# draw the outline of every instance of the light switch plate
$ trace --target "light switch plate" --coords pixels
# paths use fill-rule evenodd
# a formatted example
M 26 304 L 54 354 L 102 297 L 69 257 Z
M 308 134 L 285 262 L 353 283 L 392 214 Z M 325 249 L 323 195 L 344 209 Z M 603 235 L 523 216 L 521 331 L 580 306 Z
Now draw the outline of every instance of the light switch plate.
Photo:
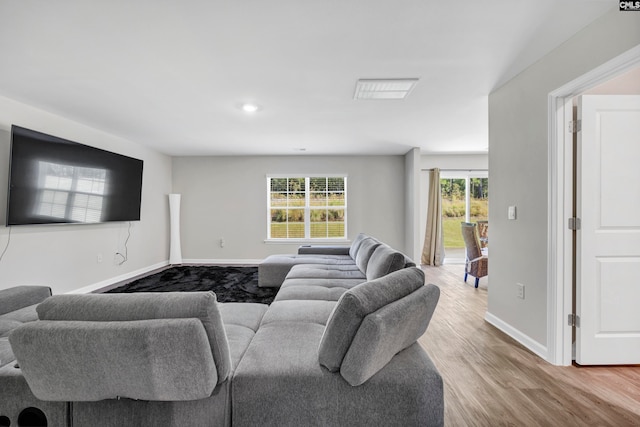
M 509 206 L 508 209 L 508 219 L 511 220 L 516 220 L 516 206 Z

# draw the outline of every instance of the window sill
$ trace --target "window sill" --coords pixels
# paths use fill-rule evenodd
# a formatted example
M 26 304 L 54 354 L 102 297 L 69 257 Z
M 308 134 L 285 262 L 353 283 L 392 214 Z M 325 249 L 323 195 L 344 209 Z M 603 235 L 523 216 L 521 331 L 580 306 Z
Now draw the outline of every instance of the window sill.
M 302 244 L 307 245 L 326 245 L 330 244 L 343 245 L 347 245 L 352 242 L 348 239 L 344 239 L 339 239 L 265 239 L 264 242 L 266 244 L 277 244 L 300 245 Z

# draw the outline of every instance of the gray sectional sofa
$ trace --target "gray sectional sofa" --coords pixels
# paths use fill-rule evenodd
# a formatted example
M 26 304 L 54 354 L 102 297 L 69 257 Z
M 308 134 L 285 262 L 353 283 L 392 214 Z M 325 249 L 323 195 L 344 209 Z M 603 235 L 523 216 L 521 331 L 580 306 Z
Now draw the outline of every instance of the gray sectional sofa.
M 260 267 L 261 277 L 282 277 L 281 288 L 272 304 L 217 303 L 214 293 L 105 294 L 52 296 L 36 308 L 40 321 L 22 325 L 11 332 L 10 341 L 20 366 L 9 364 L 0 369 L 0 415 L 14 420 L 25 405 L 42 411 L 47 420 L 62 420 L 81 426 L 252 426 L 443 425 L 443 379 L 417 340 L 426 329 L 437 304 L 440 289 L 433 285 L 424 285 L 424 273 L 399 252 L 366 235 L 359 235 L 349 248 L 302 247 L 299 254 L 289 257 L 288 265 L 268 257 Z

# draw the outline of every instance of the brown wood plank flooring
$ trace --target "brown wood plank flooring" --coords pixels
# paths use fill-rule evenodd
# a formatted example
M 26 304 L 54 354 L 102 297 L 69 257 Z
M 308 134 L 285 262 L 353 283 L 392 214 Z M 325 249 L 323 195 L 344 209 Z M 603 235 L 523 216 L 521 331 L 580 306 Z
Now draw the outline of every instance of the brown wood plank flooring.
M 640 426 L 640 366 L 624 367 L 560 367 L 549 364 L 491 325 L 484 320 L 487 304 L 487 277 L 481 280 L 479 289 L 474 289 L 471 278 L 468 285 L 463 282 L 463 265 L 446 265 L 442 267 L 423 267 L 427 282 L 437 284 L 441 290 L 440 301 L 426 333 L 419 341 L 426 350 L 443 376 L 445 387 L 445 426 Z

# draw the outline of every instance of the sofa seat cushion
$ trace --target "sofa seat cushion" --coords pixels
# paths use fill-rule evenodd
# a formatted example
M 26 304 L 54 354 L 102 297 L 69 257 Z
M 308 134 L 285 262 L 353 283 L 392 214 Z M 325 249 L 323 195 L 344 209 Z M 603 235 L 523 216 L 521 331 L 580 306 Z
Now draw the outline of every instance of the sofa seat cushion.
M 364 282 L 365 278 L 351 279 L 339 279 L 311 278 L 295 278 L 293 279 L 287 279 L 276 296 L 275 301 L 290 300 L 317 300 L 336 301 L 348 290 Z
M 295 277 L 285 280 L 282 285 L 282 289 L 298 286 L 323 286 L 327 288 L 341 288 L 350 289 L 358 285 L 367 281 L 364 277 L 348 278 L 343 277 L 339 278 L 306 277 Z
M 255 333 L 258 329 L 264 315 L 269 307 L 267 304 L 251 303 L 219 303 L 219 309 L 225 326 L 232 324 L 244 327 L 251 330 Z
M 302 264 L 322 264 L 331 265 L 354 264 L 355 260 L 348 255 L 320 254 L 279 254 L 277 255 L 271 255 L 264 259 L 278 259 L 284 262 L 285 259 L 290 260 L 293 265 Z
M 329 268 L 307 267 L 307 265 L 298 265 L 287 274 L 286 279 L 312 278 L 313 279 L 317 278 L 322 279 L 361 279 L 366 280 L 366 276 L 358 269 L 345 269 Z
M 336 301 L 348 290 L 341 287 L 332 287 L 332 288 L 321 286 L 294 286 L 279 290 L 274 301 L 295 300 L 313 300 Z
M 234 374 L 232 392 L 233 425 L 289 426 L 310 425 L 344 425 L 354 426 L 395 425 L 416 426 L 420 425 L 441 426 L 443 422 L 443 393 L 442 378 L 422 348 L 416 344 L 399 353 L 381 370 L 364 384 L 358 387 L 351 386 L 337 373 L 332 373 L 318 365 L 318 345 L 324 329 L 322 325 L 306 322 L 272 322 L 261 327 Z
M 275 322 L 304 322 L 320 324 L 324 326 L 331 314 L 336 304 L 336 301 L 314 300 L 285 300 L 283 301 L 276 301 L 272 303 L 262 321 L 262 326 Z
M 232 369 L 234 371 L 258 329 L 264 315 L 269 307 L 267 304 L 245 303 L 221 303 L 219 306 L 230 349 Z
M 343 278 L 338 280 L 329 278 L 290 278 L 285 281 L 281 287 L 281 291 L 285 289 L 293 287 L 316 286 L 320 286 L 328 288 L 337 288 L 350 289 L 366 281 L 364 278 Z
M 338 371 L 343 360 L 363 320 L 366 316 L 395 301 L 408 295 L 424 285 L 424 273 L 420 269 L 414 267 L 394 272 L 378 279 L 363 283 L 345 292 L 339 301 L 327 324 L 326 329 L 321 341 L 319 353 L 319 362 L 331 371 Z
M 264 287 L 279 287 L 293 266 L 300 264 L 342 265 L 352 265 L 356 262 L 348 255 L 314 254 L 291 254 L 289 255 L 271 255 L 265 258 L 258 266 L 258 278 L 259 286 Z
M 341 264 L 337 265 L 319 264 L 298 264 L 292 267 L 291 271 L 307 270 L 314 271 L 312 270 L 329 271 L 360 271 L 356 264 Z
M 17 321 L 23 323 L 30 322 L 38 320 L 38 315 L 36 310 L 37 304 L 33 304 L 13 311 L 2 315 L 0 315 L 0 320 L 10 320 Z

